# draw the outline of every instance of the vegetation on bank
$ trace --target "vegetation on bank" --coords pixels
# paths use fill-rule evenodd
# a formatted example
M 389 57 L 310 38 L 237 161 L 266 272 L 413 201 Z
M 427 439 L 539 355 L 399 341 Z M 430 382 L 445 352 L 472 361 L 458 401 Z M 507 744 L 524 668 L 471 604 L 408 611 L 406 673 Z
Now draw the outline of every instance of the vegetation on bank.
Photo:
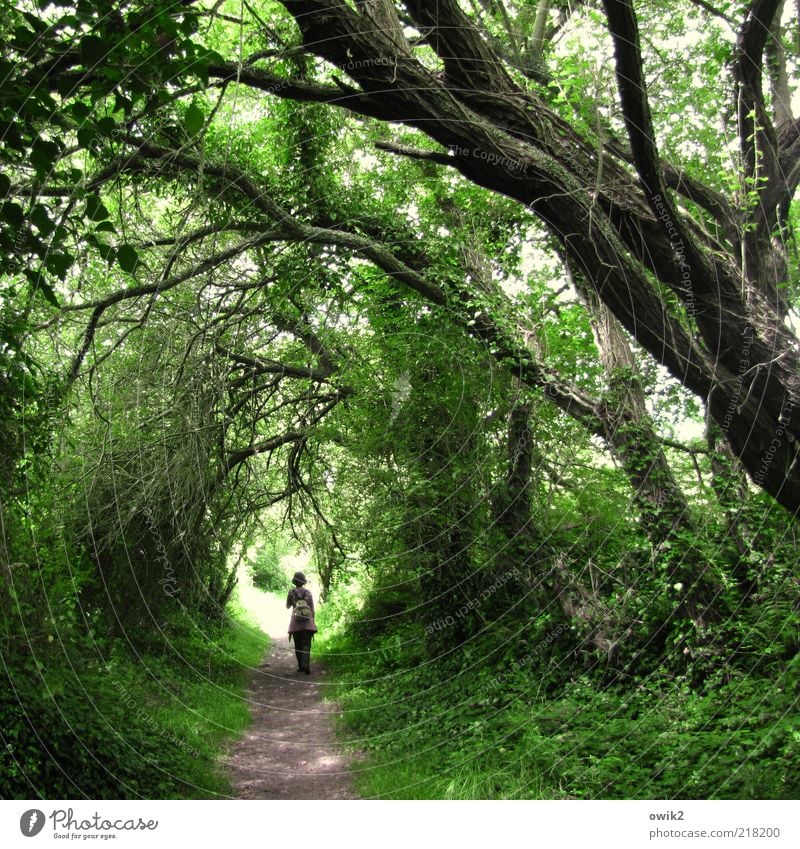
M 408 0 L 182 3 L 171 0 L 0 0 L 0 628 L 3 795 L 200 796 L 224 792 L 212 760 L 224 733 L 242 726 L 242 662 L 261 653 L 264 639 L 226 620 L 240 559 L 263 589 L 282 586 L 279 557 L 289 544 L 311 552 L 322 595 L 350 731 L 373 754 L 366 795 L 495 796 L 792 796 L 800 773 L 795 700 L 800 644 L 800 240 L 797 6 L 786 2 L 720 3 Z
M 772 662 L 755 662 L 752 646 L 698 687 L 690 687 L 689 678 L 664 666 L 648 674 L 608 681 L 606 664 L 568 651 L 572 641 L 544 618 L 534 619 L 521 628 L 500 623 L 436 659 L 424 652 L 424 628 L 414 623 L 392 626 L 372 635 L 359 622 L 360 614 L 344 601 L 320 616 L 326 635 L 317 640 L 317 651 L 323 656 L 337 686 L 328 694 L 340 701 L 340 737 L 354 753 L 357 791 L 365 798 L 418 799 L 800 799 L 800 654 L 781 658 L 788 634 L 769 640 Z
M 4 655 L 0 704 L 3 726 L 0 730 L 0 798 L 108 798 L 185 799 L 227 796 L 231 788 L 218 760 L 226 742 L 238 735 L 251 719 L 244 696 L 248 669 L 261 661 L 268 639 L 235 603 L 229 616 L 211 623 L 180 616 L 124 638 L 109 639 L 62 622 L 44 639 L 27 633 L 12 656 Z

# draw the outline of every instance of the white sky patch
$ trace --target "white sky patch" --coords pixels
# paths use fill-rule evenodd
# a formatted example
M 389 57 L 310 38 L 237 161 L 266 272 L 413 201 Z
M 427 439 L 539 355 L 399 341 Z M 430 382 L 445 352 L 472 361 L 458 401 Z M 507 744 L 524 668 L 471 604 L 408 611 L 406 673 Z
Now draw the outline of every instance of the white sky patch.
M 676 424 L 673 429 L 676 440 L 685 443 L 689 443 L 705 439 L 705 423 L 699 420 L 690 418 L 685 418 Z

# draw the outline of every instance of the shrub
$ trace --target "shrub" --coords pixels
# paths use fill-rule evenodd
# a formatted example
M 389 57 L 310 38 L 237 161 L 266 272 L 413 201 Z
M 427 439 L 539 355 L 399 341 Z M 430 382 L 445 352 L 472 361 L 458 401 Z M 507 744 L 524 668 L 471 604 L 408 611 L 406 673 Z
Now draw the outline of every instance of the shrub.
M 292 542 L 280 532 L 276 532 L 258 542 L 257 553 L 253 561 L 249 564 L 254 586 L 267 592 L 279 592 L 285 589 L 288 577 L 287 572 L 281 565 L 282 558 L 293 551 Z

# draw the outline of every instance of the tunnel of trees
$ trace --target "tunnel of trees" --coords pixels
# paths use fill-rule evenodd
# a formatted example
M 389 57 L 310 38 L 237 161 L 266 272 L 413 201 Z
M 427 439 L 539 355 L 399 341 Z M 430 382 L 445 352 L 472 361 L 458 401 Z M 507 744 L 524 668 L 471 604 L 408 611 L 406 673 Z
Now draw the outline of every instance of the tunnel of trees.
M 382 682 L 352 699 L 411 696 L 404 708 L 364 710 L 361 728 L 400 745 L 401 731 L 443 721 L 454 741 L 430 770 L 466 763 L 493 738 L 506 760 L 473 794 L 536 795 L 530 763 L 566 796 L 795 796 L 800 789 L 798 512 L 800 508 L 797 187 L 800 182 L 800 119 L 796 118 L 800 6 L 783 0 L 529 1 L 287 0 L 112 2 L 0 0 L 0 522 L 0 639 L 3 667 L 0 791 L 6 797 L 212 794 L 183 744 L 170 747 L 130 703 L 146 655 L 155 702 L 178 695 L 174 663 L 236 677 L 225 610 L 237 584 L 233 551 L 275 524 L 309 550 L 340 634 L 330 648 L 332 666 Z M 658 750 L 619 776 L 626 740 Z M 658 736 L 667 727 L 691 740 L 677 751 Z M 458 710 L 444 709 L 443 680 L 458 688 Z

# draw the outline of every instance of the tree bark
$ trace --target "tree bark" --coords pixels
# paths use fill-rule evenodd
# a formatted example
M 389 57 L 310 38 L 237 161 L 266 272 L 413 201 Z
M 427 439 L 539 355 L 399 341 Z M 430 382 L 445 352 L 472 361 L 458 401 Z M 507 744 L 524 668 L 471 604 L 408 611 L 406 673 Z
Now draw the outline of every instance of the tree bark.
M 655 545 L 662 543 L 679 527 L 689 528 L 692 524 L 691 512 L 684 495 L 674 476 L 647 409 L 641 377 L 631 347 L 618 322 L 593 291 L 580 283 L 573 276 L 573 282 L 587 307 L 600 359 L 609 385 L 601 406 L 608 412 L 603 418 L 606 439 L 629 476 L 648 536 Z

